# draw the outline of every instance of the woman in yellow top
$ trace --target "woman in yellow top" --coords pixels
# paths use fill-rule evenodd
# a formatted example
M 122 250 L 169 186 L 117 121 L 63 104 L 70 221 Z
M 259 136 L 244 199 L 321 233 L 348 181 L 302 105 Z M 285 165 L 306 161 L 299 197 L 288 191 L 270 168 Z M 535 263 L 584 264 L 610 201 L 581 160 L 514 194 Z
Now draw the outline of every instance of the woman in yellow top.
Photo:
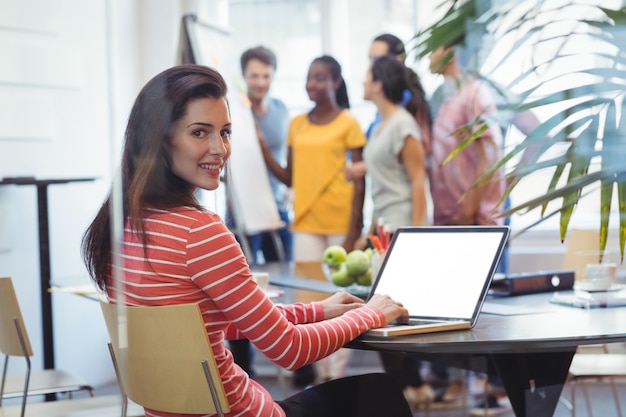
M 344 174 L 350 152 L 352 162 L 362 162 L 362 152 L 366 139 L 357 121 L 348 110 L 349 104 L 346 85 L 341 74 L 341 66 L 334 58 L 324 55 L 313 60 L 309 68 L 306 85 L 308 96 L 316 104 L 310 112 L 295 117 L 291 122 L 287 139 L 287 165 L 283 168 L 277 162 L 259 134 L 259 138 L 265 162 L 275 177 L 294 190 L 294 217 L 291 227 L 293 234 L 293 261 L 322 261 L 324 249 L 332 245 L 342 245 L 347 251 L 351 251 L 363 228 L 363 207 L 365 188 L 365 179 L 348 182 Z M 342 377 L 349 359 L 349 350 L 341 349 L 316 363 L 321 381 Z M 312 365 L 307 365 L 294 372 L 293 384 L 297 387 L 304 387 L 314 382 L 316 375 Z
M 363 222 L 362 214 L 365 186 L 364 180 L 353 182 L 346 181 L 344 171 L 350 153 L 352 162 L 362 161 L 362 152 L 366 139 L 356 119 L 349 111 L 349 103 L 346 86 L 341 74 L 341 65 L 331 56 L 322 56 L 313 60 L 309 68 L 306 85 L 308 96 L 316 104 L 312 110 L 293 119 L 290 126 L 287 141 L 288 147 L 287 166 L 282 168 L 273 157 L 260 136 L 264 158 L 273 175 L 294 190 L 294 217 L 291 228 L 294 233 L 294 261 L 320 261 L 326 247 L 338 244 L 351 251 L 362 230 Z

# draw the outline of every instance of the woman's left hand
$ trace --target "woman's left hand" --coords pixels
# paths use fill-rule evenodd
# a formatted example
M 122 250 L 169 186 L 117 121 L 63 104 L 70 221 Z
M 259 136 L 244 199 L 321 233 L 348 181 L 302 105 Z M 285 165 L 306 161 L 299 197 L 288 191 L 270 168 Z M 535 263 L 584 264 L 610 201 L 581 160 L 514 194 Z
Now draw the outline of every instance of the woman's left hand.
M 340 316 L 346 312 L 356 308 L 362 307 L 364 304 L 363 300 L 346 292 L 338 292 L 320 302 L 322 303 L 324 310 L 324 319 L 328 319 Z

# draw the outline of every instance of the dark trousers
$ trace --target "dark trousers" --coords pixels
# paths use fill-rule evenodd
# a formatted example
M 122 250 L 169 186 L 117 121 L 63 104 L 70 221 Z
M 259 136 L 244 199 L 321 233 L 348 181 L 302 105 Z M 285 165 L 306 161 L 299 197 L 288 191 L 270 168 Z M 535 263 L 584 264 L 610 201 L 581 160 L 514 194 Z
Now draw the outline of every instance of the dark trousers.
M 412 414 L 399 386 L 395 379 L 389 375 L 380 373 L 346 377 L 330 381 L 310 388 L 300 392 L 282 401 L 276 401 L 283 409 L 288 417 L 411 417 Z
M 248 242 L 253 256 L 253 263 L 258 264 L 265 262 L 280 261 L 279 253 L 276 247 L 276 243 L 270 231 L 255 234 L 247 235 Z M 286 226 L 277 230 L 278 237 L 280 240 L 284 254 L 284 261 L 291 261 L 293 258 L 293 239 L 292 234 L 289 229 L 289 213 L 282 208 L 279 212 L 279 216 Z M 259 256 L 261 251 L 262 258 Z
M 416 358 L 401 352 L 384 352 L 380 351 L 379 355 L 384 368 L 385 372 L 394 377 L 403 388 L 408 386 L 419 387 L 424 383 L 419 370 L 421 362 Z
M 241 367 L 243 371 L 244 371 L 252 378 L 254 377 L 254 373 L 252 367 L 253 356 L 253 352 L 251 344 L 248 339 L 240 339 L 236 340 L 229 340 L 229 348 L 233 356 L 235 363 Z

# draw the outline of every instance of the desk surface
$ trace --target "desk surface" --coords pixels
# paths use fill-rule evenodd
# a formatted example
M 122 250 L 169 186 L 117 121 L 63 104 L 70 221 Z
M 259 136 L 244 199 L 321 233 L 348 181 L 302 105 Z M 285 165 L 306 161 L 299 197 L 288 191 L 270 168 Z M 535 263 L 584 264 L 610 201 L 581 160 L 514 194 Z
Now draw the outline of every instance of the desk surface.
M 553 415 L 564 385 L 572 358 L 578 345 L 622 342 L 626 341 L 626 307 L 583 309 L 549 303 L 553 293 L 544 293 L 504 298 L 488 297 L 476 326 L 470 330 L 455 331 L 384 338 L 364 335 L 349 343 L 347 347 L 370 350 L 405 352 L 449 365 L 497 373 L 502 380 L 516 415 L 520 417 L 548 417 Z M 253 268 L 270 273 L 270 283 L 286 287 L 321 292 L 333 292 L 337 290 L 320 274 L 321 268 L 318 264 L 300 265 L 285 263 L 273 263 Z M 502 313 L 489 315 L 487 311 Z
M 331 294 L 335 293 L 338 289 L 326 279 L 321 268 L 321 262 L 270 262 L 263 265 L 255 265 L 251 266 L 252 271 L 264 272 L 268 272 L 270 284 L 282 287 Z
M 454 352 L 473 353 L 507 353 L 560 350 L 586 344 L 621 342 L 626 341 L 626 308 L 607 308 L 585 309 L 550 304 L 551 293 L 503 298 L 487 298 L 486 305 L 499 304 L 512 308 L 519 307 L 524 314 L 512 315 L 498 315 L 482 313 L 475 327 L 469 330 L 386 338 L 373 337 L 365 335 L 353 343 L 357 344 L 364 343 L 370 348 L 378 350 L 396 350 L 426 353 L 450 353 Z
M 499 306 L 513 312 L 517 311 L 521 314 L 499 315 L 482 313 L 475 327 L 471 330 L 467 330 L 384 338 L 364 335 L 350 344 L 351 347 L 366 349 L 398 351 L 409 351 L 421 353 L 502 353 L 559 351 L 586 344 L 626 342 L 626 307 L 584 309 L 548 303 L 553 293 L 538 294 L 509 297 L 488 297 L 483 310 L 492 310 Z M 252 269 L 270 272 L 270 284 L 286 287 L 332 293 L 337 289 L 320 275 L 314 263 L 297 266 L 293 263 L 269 263 Z
M 511 315 L 498 315 L 482 313 L 475 327 L 469 330 L 384 338 L 362 335 L 347 346 L 359 349 L 406 352 L 438 360 L 456 360 L 459 366 L 482 371 L 495 371 L 502 380 L 517 417 L 548 417 L 553 415 L 567 377 L 569 366 L 578 345 L 622 342 L 626 341 L 626 307 L 585 309 L 549 304 L 552 293 L 545 293 L 497 299 L 487 298 L 487 310 L 494 305 L 501 305 L 511 309 L 519 308 L 525 314 Z M 482 365 L 474 367 L 479 358 L 483 359 Z

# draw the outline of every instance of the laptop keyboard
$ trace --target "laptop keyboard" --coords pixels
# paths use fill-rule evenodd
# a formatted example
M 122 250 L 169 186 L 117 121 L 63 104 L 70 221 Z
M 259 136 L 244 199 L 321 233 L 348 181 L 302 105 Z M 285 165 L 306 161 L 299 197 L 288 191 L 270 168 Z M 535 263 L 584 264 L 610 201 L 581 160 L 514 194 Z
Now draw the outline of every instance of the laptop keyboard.
M 418 325 L 420 325 L 433 324 L 437 322 L 433 320 L 413 319 L 409 319 L 407 323 L 404 324 L 413 326 Z

